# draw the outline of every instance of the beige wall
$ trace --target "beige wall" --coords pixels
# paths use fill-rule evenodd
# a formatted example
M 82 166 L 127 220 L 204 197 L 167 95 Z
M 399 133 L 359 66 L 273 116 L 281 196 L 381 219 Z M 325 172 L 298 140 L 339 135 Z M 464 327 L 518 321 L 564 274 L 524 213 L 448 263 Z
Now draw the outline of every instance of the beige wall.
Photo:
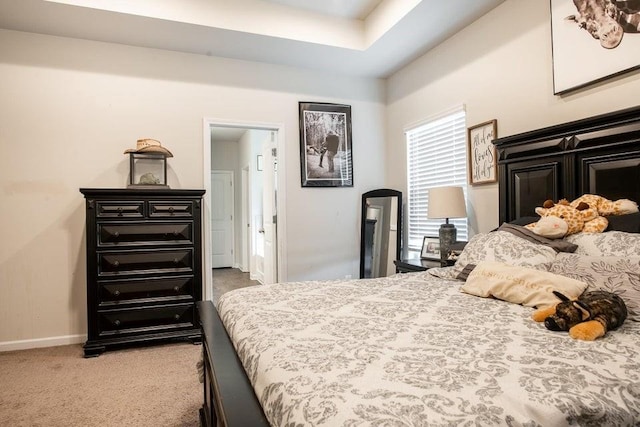
M 466 105 L 468 127 L 495 118 L 498 123 L 498 136 L 506 136 L 636 105 L 640 102 L 640 73 L 634 72 L 565 96 L 553 96 L 549 2 L 537 1 L 507 0 L 482 18 L 397 73 L 388 80 L 387 138 L 387 172 L 390 187 L 401 189 L 406 193 L 406 157 L 403 129 L 409 125 L 461 104 Z M 470 187 L 470 225 L 473 233 L 488 231 L 498 226 L 498 184 Z
M 172 188 L 203 188 L 203 117 L 234 121 L 283 124 L 286 138 L 286 168 L 286 198 L 288 279 L 292 280 L 336 278 L 358 273 L 360 194 L 384 183 L 384 81 L 350 78 L 278 66 L 0 30 L 0 190 L 2 205 L 0 260 L 0 349 L 14 348 L 27 339 L 29 347 L 77 340 L 86 332 L 84 200 L 78 187 L 125 187 L 129 165 L 122 151 L 135 146 L 136 138 L 147 137 L 158 139 L 172 151 L 168 181 Z M 341 189 L 301 189 L 300 184 L 298 129 L 298 101 L 332 102 L 352 104 L 355 187 Z

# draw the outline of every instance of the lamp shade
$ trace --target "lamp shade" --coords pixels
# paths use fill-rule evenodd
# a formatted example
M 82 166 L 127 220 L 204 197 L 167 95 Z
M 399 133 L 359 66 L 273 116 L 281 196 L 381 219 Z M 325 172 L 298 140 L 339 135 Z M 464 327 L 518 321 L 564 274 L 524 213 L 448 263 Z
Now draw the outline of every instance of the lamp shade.
M 445 187 L 429 188 L 428 203 L 428 211 L 427 215 L 429 219 L 454 218 L 462 218 L 467 216 L 463 188 L 454 186 L 449 186 Z

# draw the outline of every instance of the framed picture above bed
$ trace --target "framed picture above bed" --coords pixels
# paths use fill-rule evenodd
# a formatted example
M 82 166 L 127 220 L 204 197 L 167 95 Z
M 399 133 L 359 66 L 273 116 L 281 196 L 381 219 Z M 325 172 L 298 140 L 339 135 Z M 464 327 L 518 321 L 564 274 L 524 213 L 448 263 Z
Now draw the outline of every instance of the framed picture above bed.
M 301 182 L 302 187 L 353 187 L 352 134 L 351 107 L 347 105 L 324 103 L 299 102 L 300 152 Z
M 599 2 L 584 0 L 551 0 L 551 30 L 553 65 L 553 78 L 554 94 L 561 94 L 611 77 L 640 67 L 640 33 L 638 27 L 638 17 L 640 13 L 640 4 L 636 2 L 606 0 Z
M 494 119 L 468 128 L 467 132 L 468 146 L 469 183 L 472 185 L 491 183 L 497 182 L 497 162 L 495 145 L 491 142 L 497 137 L 497 120 Z
M 423 259 L 436 260 L 440 261 L 440 243 L 438 237 L 434 237 L 424 236 L 423 243 L 421 253 L 421 258 Z

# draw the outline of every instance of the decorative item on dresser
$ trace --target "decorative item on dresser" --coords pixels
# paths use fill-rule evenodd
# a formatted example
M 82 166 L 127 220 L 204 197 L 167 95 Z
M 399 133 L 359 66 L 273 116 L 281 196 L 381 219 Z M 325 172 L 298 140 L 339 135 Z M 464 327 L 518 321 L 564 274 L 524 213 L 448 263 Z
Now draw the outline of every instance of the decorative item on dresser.
M 129 149 L 125 150 L 124 154 L 129 154 L 130 160 L 130 171 L 128 188 L 148 188 L 150 189 L 169 188 L 167 181 L 167 158 L 174 156 L 169 150 L 162 146 L 159 141 L 152 139 L 137 139 L 136 149 Z
M 202 300 L 201 220 L 202 190 L 138 189 L 98 189 L 80 188 L 86 200 L 87 299 L 88 339 L 84 346 L 85 357 L 97 356 L 110 347 L 168 339 L 187 338 L 197 343 L 202 339 L 194 302 Z

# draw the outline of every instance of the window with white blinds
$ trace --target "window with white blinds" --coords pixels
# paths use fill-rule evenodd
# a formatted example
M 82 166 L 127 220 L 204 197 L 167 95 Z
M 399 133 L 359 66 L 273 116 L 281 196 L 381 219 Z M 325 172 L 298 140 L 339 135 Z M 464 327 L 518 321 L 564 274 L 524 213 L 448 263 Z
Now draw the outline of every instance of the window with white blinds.
M 428 200 L 428 188 L 447 186 L 460 186 L 464 188 L 466 200 L 467 184 L 466 126 L 465 110 L 461 108 L 445 115 L 421 124 L 406 131 L 408 170 L 408 227 L 408 250 L 413 251 L 421 251 L 424 236 L 438 236 L 438 229 L 445 220 L 441 219 L 427 220 Z M 449 219 L 457 227 L 457 240 L 464 241 L 468 240 L 468 232 L 467 219 Z

